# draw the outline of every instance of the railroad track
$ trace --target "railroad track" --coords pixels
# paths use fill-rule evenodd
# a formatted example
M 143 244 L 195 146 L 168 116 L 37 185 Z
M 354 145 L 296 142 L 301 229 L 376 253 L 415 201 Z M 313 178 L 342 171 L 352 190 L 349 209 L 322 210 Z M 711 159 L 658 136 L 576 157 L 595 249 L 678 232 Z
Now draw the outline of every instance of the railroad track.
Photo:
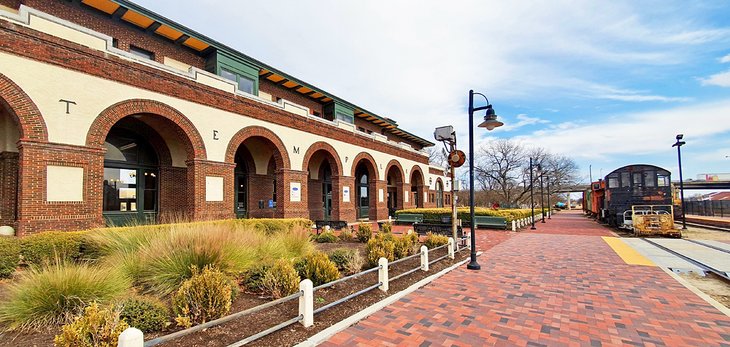
M 715 266 L 711 266 L 700 260 L 682 253 L 675 249 L 665 246 L 646 238 L 642 238 L 640 239 L 656 247 L 681 259 L 697 267 L 706 272 L 712 273 L 730 283 L 730 275 L 722 269 L 720 269 Z M 691 241 L 691 243 L 703 246 L 708 249 L 712 249 L 716 251 L 719 251 L 730 254 L 730 251 L 711 245 L 700 242 L 688 240 L 682 240 L 685 241 Z M 723 259 L 729 259 L 726 261 L 730 262 L 730 255 L 724 254 Z
M 702 228 L 719 231 L 730 232 L 730 228 L 725 228 L 712 225 L 698 223 L 692 222 L 686 222 L 686 225 L 689 226 Z M 681 220 L 679 221 L 675 221 L 675 225 L 681 225 Z

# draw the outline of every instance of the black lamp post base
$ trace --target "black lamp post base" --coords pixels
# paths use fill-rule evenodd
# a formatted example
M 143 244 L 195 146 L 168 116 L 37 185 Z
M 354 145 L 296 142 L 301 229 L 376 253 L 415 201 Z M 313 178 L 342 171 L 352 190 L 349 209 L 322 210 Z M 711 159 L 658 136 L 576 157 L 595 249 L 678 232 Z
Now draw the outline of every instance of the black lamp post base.
M 480 270 L 481 268 L 481 267 L 477 262 L 476 260 L 472 260 L 467 266 L 467 269 L 472 270 Z
M 534 226 L 533 226 L 529 229 L 534 230 L 538 229 Z

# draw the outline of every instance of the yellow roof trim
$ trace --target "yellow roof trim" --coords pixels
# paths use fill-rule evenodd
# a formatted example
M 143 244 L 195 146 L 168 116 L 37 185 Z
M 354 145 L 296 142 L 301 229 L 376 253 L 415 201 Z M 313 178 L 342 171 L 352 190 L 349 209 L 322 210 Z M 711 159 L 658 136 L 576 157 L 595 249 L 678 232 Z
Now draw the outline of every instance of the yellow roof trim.
M 279 82 L 285 79 L 283 76 L 277 75 L 275 74 L 268 77 L 266 78 L 269 80 L 275 82 Z
M 323 96 L 324 96 L 324 94 L 317 92 L 311 95 L 310 96 L 310 97 L 315 98 L 319 98 Z
M 156 32 L 156 33 L 169 39 L 174 40 L 172 41 L 179 39 L 182 35 L 183 37 L 183 33 L 172 28 L 166 25 L 162 25 L 154 31 Z
M 136 25 L 142 28 L 147 28 L 155 22 L 151 19 L 137 12 L 131 10 L 127 10 L 121 18 L 126 21 Z
M 329 102 L 333 100 L 334 99 L 332 99 L 328 97 L 324 99 L 321 100 L 324 102 Z
M 201 51 L 202 51 L 209 47 L 209 45 L 200 40 L 193 37 L 191 37 L 182 43 L 185 45 L 196 50 Z
M 108 14 L 112 14 L 121 6 L 109 0 L 82 0 L 82 4 L 83 3 L 96 9 Z
M 300 85 L 296 83 L 291 81 L 288 81 L 283 84 L 284 87 L 291 88 L 298 86 Z
M 312 89 L 311 89 L 303 86 L 299 88 L 298 87 L 297 92 L 305 94 L 306 93 L 308 93 L 312 91 Z

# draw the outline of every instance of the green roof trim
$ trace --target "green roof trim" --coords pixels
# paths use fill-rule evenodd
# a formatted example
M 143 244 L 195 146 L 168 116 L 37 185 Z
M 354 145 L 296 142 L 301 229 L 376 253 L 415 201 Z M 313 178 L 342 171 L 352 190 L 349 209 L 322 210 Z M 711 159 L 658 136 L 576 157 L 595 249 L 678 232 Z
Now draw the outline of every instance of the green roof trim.
M 219 51 L 219 56 L 224 54 L 227 58 L 236 60 L 243 64 L 260 69 L 265 69 L 282 76 L 286 79 L 323 94 L 332 99 L 342 106 L 363 112 L 389 124 L 398 126 L 396 122 L 386 117 L 381 117 L 376 114 L 324 90 L 302 81 L 282 71 L 249 56 L 231 47 L 198 32 L 143 7 L 127 0 L 110 0 L 126 8 L 140 13 L 156 21 L 197 39 L 211 46 Z M 416 142 L 425 146 L 425 147 L 434 146 L 434 143 L 399 128 L 397 129 L 416 138 Z

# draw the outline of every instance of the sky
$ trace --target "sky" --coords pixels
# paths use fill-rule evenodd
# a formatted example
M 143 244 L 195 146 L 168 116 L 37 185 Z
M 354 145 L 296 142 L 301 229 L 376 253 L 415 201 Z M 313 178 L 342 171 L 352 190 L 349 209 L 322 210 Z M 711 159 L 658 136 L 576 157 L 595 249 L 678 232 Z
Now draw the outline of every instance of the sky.
M 677 174 L 677 149 L 671 147 L 677 134 L 684 134 L 685 145 L 682 149 L 684 179 L 707 173 L 730 173 L 730 2 L 720 1 L 437 1 L 248 0 L 134 0 L 141 5 L 294 76 L 375 113 L 396 120 L 401 128 L 432 141 L 435 126 L 454 125 L 461 149 L 468 152 L 468 90 L 484 93 L 505 125 L 491 132 L 475 129 L 476 147 L 492 138 L 507 138 L 573 158 L 580 167 L 580 178 L 587 183 L 591 166 L 594 180 L 619 167 L 637 162 L 661 166 Z M 481 115 L 475 115 L 475 124 L 479 124 Z

